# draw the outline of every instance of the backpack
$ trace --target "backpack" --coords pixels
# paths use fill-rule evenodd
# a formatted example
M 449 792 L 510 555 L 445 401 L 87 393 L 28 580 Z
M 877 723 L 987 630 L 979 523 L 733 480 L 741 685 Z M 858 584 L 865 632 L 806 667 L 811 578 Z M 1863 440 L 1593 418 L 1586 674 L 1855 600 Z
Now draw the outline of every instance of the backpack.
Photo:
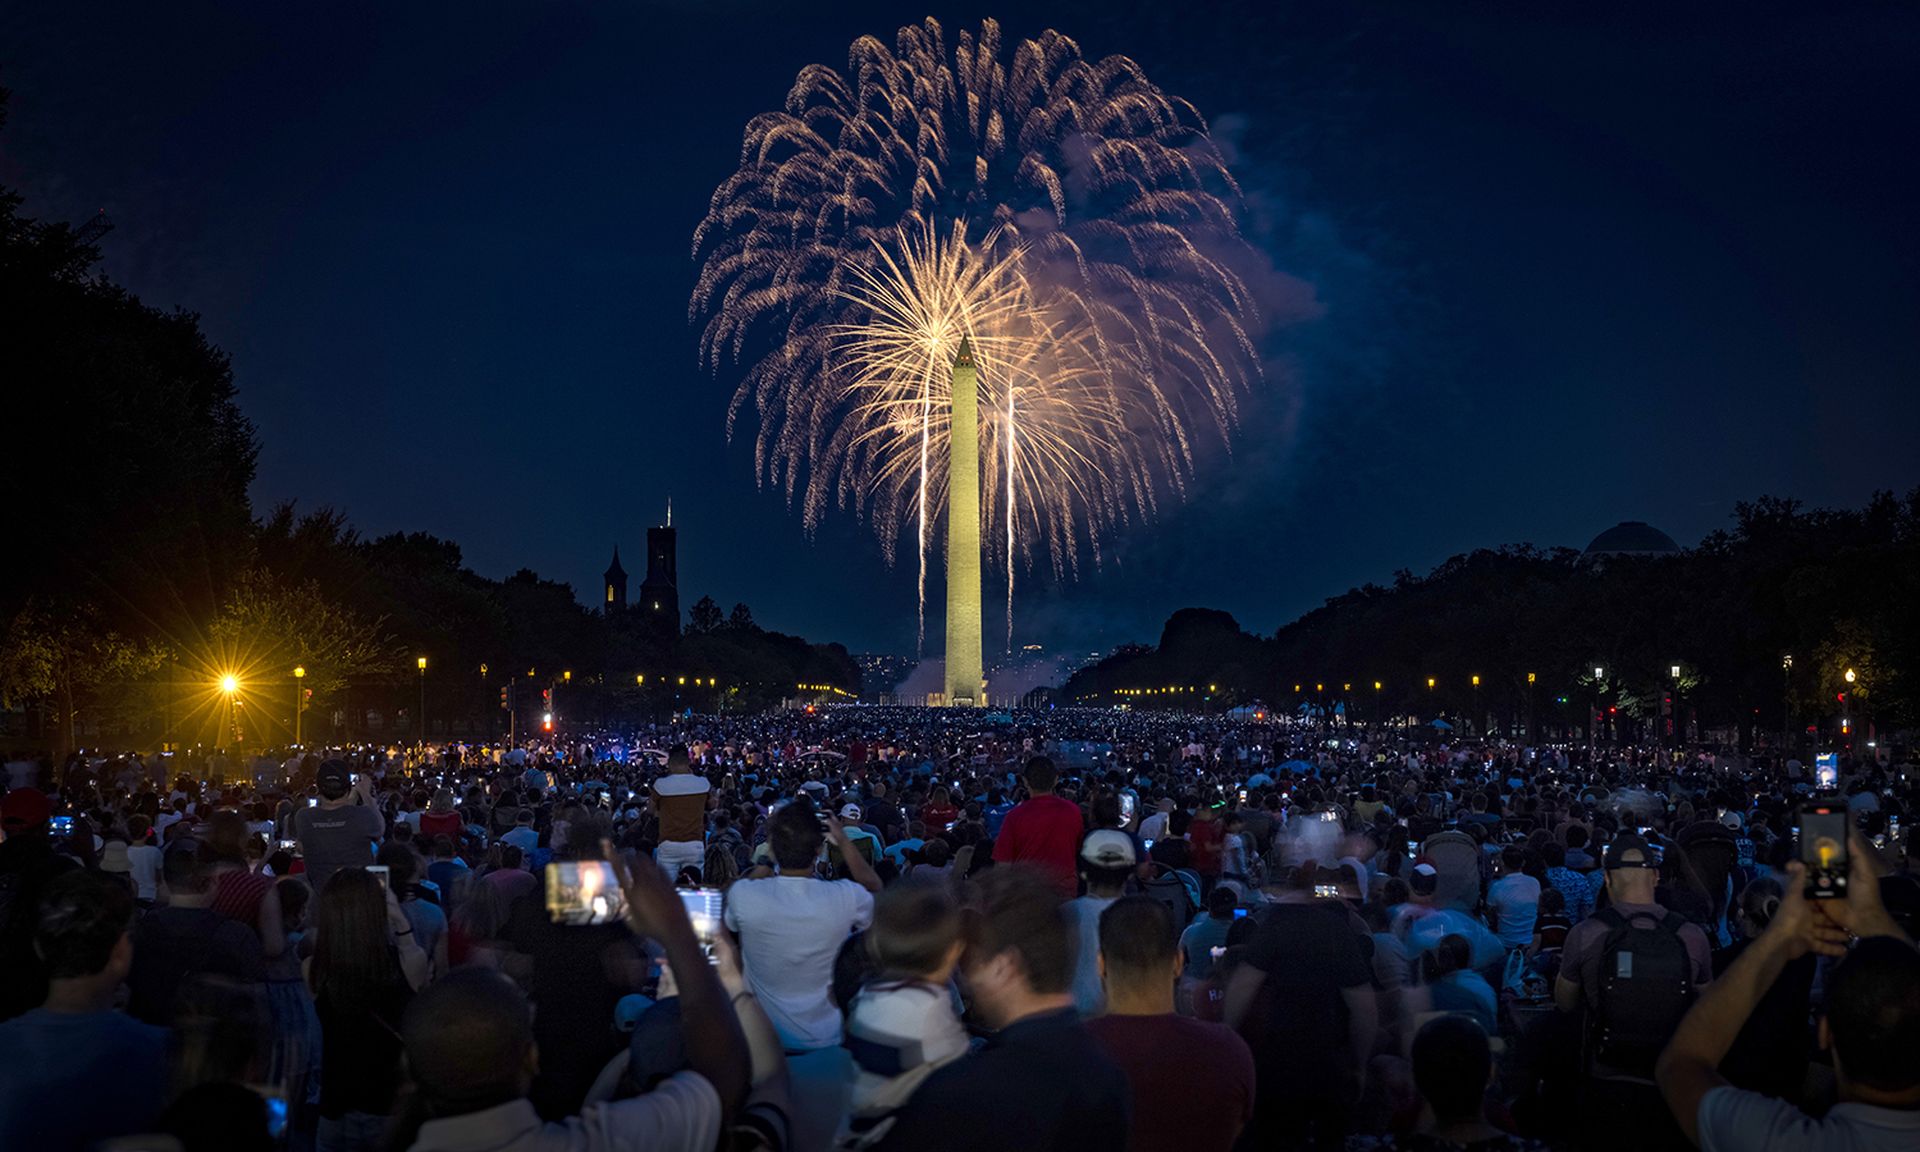
M 1589 1015 L 1588 1050 L 1590 1062 L 1630 1076 L 1651 1079 L 1655 1061 L 1696 997 L 1692 961 L 1680 932 L 1686 921 L 1674 912 L 1664 910 L 1658 921 L 1649 925 L 1650 915 L 1642 913 L 1630 917 L 1609 906 L 1594 914 L 1609 930 L 1600 948 L 1597 993 Z
M 1185 930 L 1198 908 L 1197 896 L 1177 870 L 1156 866 L 1155 874 L 1143 883 L 1142 887 L 1145 894 L 1166 905 L 1172 914 L 1176 932 Z

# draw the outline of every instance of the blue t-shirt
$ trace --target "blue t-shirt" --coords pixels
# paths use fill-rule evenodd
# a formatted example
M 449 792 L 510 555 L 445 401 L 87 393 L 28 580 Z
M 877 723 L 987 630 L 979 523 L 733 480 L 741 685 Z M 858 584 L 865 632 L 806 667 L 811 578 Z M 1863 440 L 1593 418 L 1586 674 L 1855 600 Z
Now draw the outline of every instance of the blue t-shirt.
M 0 1025 L 0 1149 L 83 1150 L 104 1139 L 150 1130 L 166 1103 L 168 1032 L 113 1010 L 82 1013 L 53 1012 L 41 1007 Z

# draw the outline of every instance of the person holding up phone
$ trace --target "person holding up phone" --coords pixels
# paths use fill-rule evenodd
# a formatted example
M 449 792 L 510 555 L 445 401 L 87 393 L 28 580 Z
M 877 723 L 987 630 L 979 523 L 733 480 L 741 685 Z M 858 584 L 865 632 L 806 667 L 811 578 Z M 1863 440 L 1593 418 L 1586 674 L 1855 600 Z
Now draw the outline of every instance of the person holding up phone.
M 837 1129 L 849 1102 L 850 1064 L 842 1042 L 842 1016 L 830 996 L 834 962 L 850 934 L 870 927 L 880 880 L 862 854 L 853 847 L 838 819 L 819 816 L 804 792 L 772 814 L 768 841 L 778 870 L 772 877 L 739 880 L 728 890 L 724 924 L 739 937 L 747 980 L 790 1054 L 789 1067 L 794 1080 L 794 1147 L 823 1148 Z M 826 835 L 839 846 L 852 880 L 817 880 L 814 868 Z
M 655 868 L 628 869 L 608 842 L 601 845 L 616 869 L 632 929 L 664 947 L 680 997 L 681 1030 L 688 1066 L 638 1097 L 589 1105 L 562 1120 L 543 1124 L 528 1095 L 541 1061 L 526 1000 L 511 980 L 489 969 L 460 969 L 427 989 L 409 1007 L 402 1029 L 409 1068 L 419 1089 L 421 1112 L 407 1119 L 417 1134 L 408 1146 L 417 1152 L 480 1148 L 519 1152 L 563 1147 L 578 1152 L 615 1152 L 640 1148 L 702 1152 L 717 1145 L 728 1118 L 745 1100 L 749 1082 L 749 1046 L 718 974 L 708 962 L 680 900 Z
M 1872 848 L 1857 830 L 1850 830 L 1845 895 L 1816 900 L 1808 895 L 1807 865 L 1791 861 L 1782 901 L 1767 929 L 1707 991 L 1682 1021 L 1659 1060 L 1655 1074 L 1679 1126 L 1700 1148 L 1905 1149 L 1920 1144 L 1920 1033 L 1920 954 L 1881 904 Z M 1749 1016 L 1788 963 L 1809 953 L 1840 959 L 1825 980 L 1826 1001 L 1818 1032 L 1821 1047 L 1831 1049 L 1839 1102 L 1818 1120 L 1804 1114 L 1792 1103 L 1729 1086 L 1718 1070 Z
M 365 867 L 371 863 L 374 845 L 385 833 L 385 823 L 373 801 L 371 773 L 360 773 L 356 778 L 345 761 L 337 758 L 324 761 L 316 771 L 319 806 L 296 810 L 292 825 L 305 866 L 308 881 L 316 893 L 323 893 L 330 878 L 342 867 Z

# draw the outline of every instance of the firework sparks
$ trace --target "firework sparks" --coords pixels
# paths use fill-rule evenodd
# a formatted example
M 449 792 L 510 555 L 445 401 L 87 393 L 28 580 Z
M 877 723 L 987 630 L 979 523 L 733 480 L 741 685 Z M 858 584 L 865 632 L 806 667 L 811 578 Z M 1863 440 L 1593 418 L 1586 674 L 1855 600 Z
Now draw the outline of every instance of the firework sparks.
M 759 115 L 747 127 L 739 169 L 718 188 L 693 243 L 701 268 L 689 311 L 704 322 L 701 354 L 716 371 L 770 348 L 746 366 L 728 411 L 729 434 L 753 410 L 757 470 L 799 504 L 809 531 L 835 506 L 871 521 L 890 559 L 911 538 L 919 557 L 922 637 L 929 523 L 944 502 L 947 366 L 961 335 L 971 338 L 980 366 L 984 521 L 1005 562 L 1010 607 L 1016 564 L 1048 563 L 1057 576 L 1076 571 L 1084 554 L 1099 562 L 1103 534 L 1152 515 L 1163 500 L 1184 496 L 1198 437 L 1225 440 L 1259 368 L 1249 329 L 1256 311 L 1246 286 L 1221 254 L 1244 250 L 1229 205 L 1238 192 L 1196 111 L 1157 88 L 1124 56 L 1091 61 L 1057 31 L 1015 45 L 1008 63 L 995 22 L 961 34 L 950 58 L 940 26 L 932 20 L 900 29 L 893 47 L 868 36 L 852 45 L 847 75 L 816 65 L 802 70 L 781 111 Z

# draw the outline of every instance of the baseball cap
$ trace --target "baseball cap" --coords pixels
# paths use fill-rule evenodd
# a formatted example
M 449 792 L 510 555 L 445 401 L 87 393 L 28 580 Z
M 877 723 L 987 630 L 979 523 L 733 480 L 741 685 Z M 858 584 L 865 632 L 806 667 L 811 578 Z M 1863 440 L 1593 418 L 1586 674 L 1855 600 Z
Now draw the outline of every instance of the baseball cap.
M 1438 872 L 1434 865 L 1423 861 L 1415 865 L 1409 880 L 1409 885 L 1413 893 L 1420 895 L 1432 895 L 1438 888 Z
M 351 772 L 347 762 L 336 758 L 323 761 L 316 770 L 316 782 L 322 794 L 331 797 L 342 796 L 351 785 Z
M 1080 858 L 1086 863 L 1102 868 L 1120 868 L 1131 867 L 1138 862 L 1132 838 L 1125 833 L 1114 829 L 1099 829 L 1087 835 L 1080 850 Z
M 0 821 L 8 831 L 19 831 L 37 828 L 47 824 L 51 815 L 51 802 L 47 794 L 30 787 L 11 790 L 0 801 Z
M 852 803 L 847 803 L 839 810 L 839 817 L 844 821 L 858 823 L 863 817 L 862 811 L 858 804 Z
M 1616 837 L 1609 845 L 1605 855 L 1604 868 L 1609 871 L 1626 868 L 1655 869 L 1659 866 L 1645 838 L 1635 834 L 1625 834 Z M 1639 858 L 1632 860 L 1625 859 L 1629 853 L 1637 853 Z

